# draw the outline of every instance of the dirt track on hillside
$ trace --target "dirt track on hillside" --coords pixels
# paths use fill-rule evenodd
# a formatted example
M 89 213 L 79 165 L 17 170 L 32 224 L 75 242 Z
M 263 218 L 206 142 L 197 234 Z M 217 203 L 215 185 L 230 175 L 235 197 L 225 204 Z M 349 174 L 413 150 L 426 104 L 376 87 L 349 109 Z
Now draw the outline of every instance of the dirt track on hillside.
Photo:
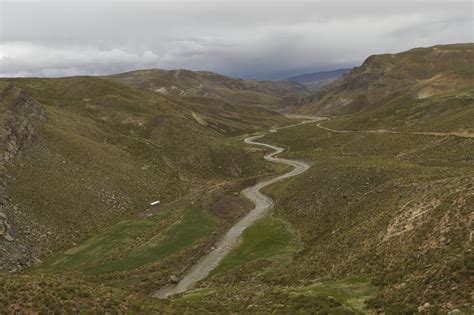
M 389 134 L 398 134 L 421 135 L 425 135 L 443 137 L 452 136 L 456 137 L 469 138 L 474 138 L 474 134 L 466 132 L 467 133 L 459 132 L 446 132 L 448 133 L 440 132 L 411 132 L 397 131 L 380 129 L 378 130 L 338 130 L 322 126 L 320 122 L 317 127 L 331 132 L 338 133 L 369 133 L 384 134 L 382 133 Z

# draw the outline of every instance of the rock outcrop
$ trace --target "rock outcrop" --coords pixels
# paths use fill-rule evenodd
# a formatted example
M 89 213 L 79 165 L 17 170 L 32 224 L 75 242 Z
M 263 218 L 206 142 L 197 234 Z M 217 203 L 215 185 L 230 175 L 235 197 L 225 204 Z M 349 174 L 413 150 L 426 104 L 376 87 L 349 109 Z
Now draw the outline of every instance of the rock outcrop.
M 38 261 L 29 240 L 37 237 L 31 232 L 41 233 L 41 227 L 36 227 L 32 224 L 28 224 L 28 218 L 11 200 L 7 193 L 7 186 L 10 179 L 8 172 L 8 167 L 11 162 L 19 157 L 25 150 L 31 146 L 38 137 L 35 122 L 46 119 L 46 111 L 40 103 L 23 91 L 10 84 L 3 84 L 0 88 L 0 117 L 1 121 L 0 130 L 0 271 L 15 272 Z

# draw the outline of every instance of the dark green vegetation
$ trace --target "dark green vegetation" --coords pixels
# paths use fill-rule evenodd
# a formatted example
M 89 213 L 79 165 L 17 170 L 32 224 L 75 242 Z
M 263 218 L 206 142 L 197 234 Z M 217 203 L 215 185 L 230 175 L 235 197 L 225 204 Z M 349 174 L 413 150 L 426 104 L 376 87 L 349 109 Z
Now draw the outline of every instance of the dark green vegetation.
M 161 234 L 156 237 L 151 238 L 148 242 L 141 246 L 134 248 L 126 257 L 122 256 L 116 261 L 98 266 L 86 272 L 95 274 L 129 270 L 160 259 L 166 257 L 191 245 L 195 242 L 208 235 L 215 229 L 215 220 L 196 208 L 189 208 L 184 211 L 183 217 L 180 220 L 164 230 Z
M 54 273 L 61 272 L 75 275 L 92 282 L 105 283 L 115 287 L 125 288 L 142 293 L 150 293 L 158 287 L 164 285 L 171 274 L 181 274 L 185 268 L 193 264 L 195 258 L 203 253 L 209 245 L 214 236 L 219 234 L 216 227 L 218 219 L 195 206 L 188 205 L 182 210 L 176 206 L 171 210 L 167 210 L 145 219 L 134 219 L 121 222 L 59 255 L 51 257 L 35 269 L 35 273 Z
M 309 99 L 295 84 L 235 80 L 204 72 L 150 70 L 128 73 L 105 78 L 18 79 L 0 80 L 1 159 L 0 266 L 5 271 L 25 270 L 21 275 L 0 275 L 0 310 L 8 313 L 65 311 L 150 313 L 165 312 L 323 313 L 346 314 L 382 311 L 389 314 L 421 312 L 437 313 L 457 308 L 470 312 L 473 265 L 471 220 L 474 207 L 474 95 L 472 63 L 473 47 L 469 44 L 417 49 L 394 55 L 371 56 L 363 65 Z M 305 173 L 266 188 L 276 201 L 272 215 L 245 230 L 238 245 L 198 287 L 168 301 L 152 300 L 148 296 L 168 283 L 169 275 L 180 276 L 214 245 L 218 238 L 252 207 L 236 193 L 265 176 L 284 171 L 284 167 L 261 161 L 262 151 L 243 145 L 244 134 L 287 124 L 291 121 L 263 107 L 286 109 L 299 104 L 302 112 L 333 114 L 329 120 L 287 128 L 267 135 L 261 140 L 287 148 L 282 156 L 312 162 L 312 167 Z M 160 207 L 149 207 L 149 201 L 162 200 Z
M 119 223 L 103 233 L 83 243 L 78 247 L 69 250 L 59 257 L 41 265 L 41 269 L 52 271 L 78 269 L 82 270 L 87 274 L 97 274 L 131 270 L 168 256 L 190 245 L 211 233 L 215 227 L 215 220 L 198 208 L 189 207 L 184 210 L 182 217 L 178 221 L 167 227 L 160 233 L 148 240 L 143 244 L 137 244 L 136 238 L 147 234 L 150 230 L 159 226 L 161 222 L 169 217 L 170 213 L 164 212 L 151 219 L 131 220 Z
M 219 266 L 212 274 L 216 274 L 254 260 L 261 259 L 272 259 L 282 263 L 288 260 L 298 249 L 298 244 L 294 234 L 290 231 L 283 221 L 270 217 L 261 220 L 250 227 L 243 232 L 241 244 L 233 251 L 223 259 Z
M 371 294 L 372 288 L 364 282 L 355 282 L 351 279 L 335 282 L 321 281 L 297 289 L 273 284 L 265 286 L 247 279 L 247 284 L 217 288 L 208 288 L 196 289 L 185 294 L 179 298 L 172 300 L 172 304 L 190 309 L 201 306 L 203 309 L 216 312 L 227 312 L 231 311 L 240 313 L 289 314 L 361 314 L 367 310 L 360 309 L 358 299 L 364 300 Z

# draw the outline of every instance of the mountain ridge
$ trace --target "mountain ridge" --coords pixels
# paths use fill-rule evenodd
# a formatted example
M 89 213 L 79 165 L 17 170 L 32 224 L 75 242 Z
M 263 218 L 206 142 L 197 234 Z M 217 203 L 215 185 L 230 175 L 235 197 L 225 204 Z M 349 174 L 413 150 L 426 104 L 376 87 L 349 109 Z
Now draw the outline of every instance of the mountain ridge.
M 306 104 L 301 107 L 302 111 L 321 114 L 353 113 L 363 109 L 381 106 L 389 101 L 402 96 L 412 99 L 420 99 L 436 95 L 447 94 L 452 91 L 469 90 L 472 86 L 474 67 L 474 44 L 470 43 L 463 44 L 440 45 L 424 48 L 416 48 L 395 54 L 370 55 L 360 66 L 353 69 L 346 75 L 323 88 Z
M 315 81 L 326 80 L 330 79 L 334 80 L 347 73 L 352 69 L 350 68 L 339 68 L 341 69 L 332 70 L 320 71 L 308 73 L 306 73 L 295 76 L 290 77 L 285 79 L 285 80 L 298 82 L 299 83 L 306 83 Z
M 276 108 L 278 103 L 282 98 L 294 95 L 302 95 L 306 96 L 311 94 L 305 87 L 305 86 L 295 82 L 283 81 L 268 81 L 246 80 L 233 78 L 207 71 L 194 71 L 182 69 L 174 70 L 149 69 L 145 70 L 132 71 L 103 77 L 104 78 L 123 83 L 137 88 L 151 91 L 167 95 L 172 95 L 184 97 L 204 97 L 222 99 L 228 102 L 235 102 L 242 104 L 265 106 L 271 109 Z

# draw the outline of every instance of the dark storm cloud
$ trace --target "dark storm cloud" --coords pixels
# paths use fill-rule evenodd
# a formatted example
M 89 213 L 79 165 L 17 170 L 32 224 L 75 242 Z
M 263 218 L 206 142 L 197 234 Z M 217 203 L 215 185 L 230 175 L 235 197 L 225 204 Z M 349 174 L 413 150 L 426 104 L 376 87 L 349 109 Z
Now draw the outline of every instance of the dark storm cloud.
M 473 41 L 472 2 L 438 1 L 375 1 L 367 2 L 347 1 L 307 2 L 289 1 L 283 2 L 263 1 L 245 2 L 239 1 L 201 2 L 156 2 L 68 1 L 56 2 L 34 1 L 1 2 L 0 76 L 52 76 L 112 73 L 141 68 L 174 68 L 203 69 L 240 77 L 253 78 L 275 78 L 315 70 L 358 64 L 369 54 L 400 51 L 412 47 L 448 43 Z

